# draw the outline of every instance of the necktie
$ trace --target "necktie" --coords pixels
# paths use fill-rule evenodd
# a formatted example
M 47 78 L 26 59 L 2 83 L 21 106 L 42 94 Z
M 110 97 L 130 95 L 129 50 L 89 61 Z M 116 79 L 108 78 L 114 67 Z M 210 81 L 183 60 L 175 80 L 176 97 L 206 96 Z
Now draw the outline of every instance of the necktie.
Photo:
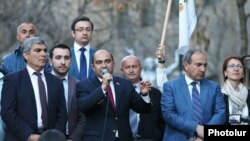
M 129 117 L 131 129 L 134 137 L 136 137 L 138 129 L 138 117 L 136 116 L 138 116 L 136 112 L 131 109 L 129 114 L 131 114 L 129 116 L 131 117 Z
M 131 129 L 134 137 L 136 137 L 138 129 L 138 125 L 139 121 L 138 117 L 138 113 L 137 113 L 131 109 L 129 115 L 131 117 L 129 117 Z M 134 86 L 134 87 L 136 91 L 136 86 Z
M 113 96 L 111 87 L 109 86 L 107 86 L 106 90 L 108 94 L 109 101 L 113 109 L 115 110 L 115 105 Z
M 42 114 L 41 117 L 44 128 L 48 127 L 47 126 L 48 120 L 48 111 L 47 107 L 48 109 L 47 105 L 46 94 L 45 86 L 41 77 L 42 74 L 39 72 L 35 72 L 35 75 L 37 75 L 38 79 L 39 93 L 41 105 L 42 110 Z
M 66 90 L 69 90 L 65 88 L 67 87 L 67 84 L 66 79 L 64 77 L 62 80 L 61 78 L 64 88 L 64 94 L 66 103 L 67 113 L 68 111 L 68 94 Z
M 69 90 L 67 89 L 66 89 L 67 83 L 65 78 L 64 78 L 62 79 L 61 79 L 63 83 L 64 89 L 64 93 L 66 104 L 67 114 L 68 112 L 68 94 L 66 90 Z M 66 127 L 66 135 L 68 135 L 69 131 L 68 122 L 67 120 Z
M 200 96 L 196 86 L 197 82 L 192 82 L 191 84 L 193 87 L 192 91 L 192 95 L 193 115 L 194 119 L 200 123 L 204 123 L 201 121 L 203 121 L 202 112 L 202 108 Z
M 81 51 L 80 60 L 80 80 L 83 80 L 87 78 L 87 67 L 86 58 L 84 54 L 84 52 L 87 50 L 83 47 L 79 50 Z

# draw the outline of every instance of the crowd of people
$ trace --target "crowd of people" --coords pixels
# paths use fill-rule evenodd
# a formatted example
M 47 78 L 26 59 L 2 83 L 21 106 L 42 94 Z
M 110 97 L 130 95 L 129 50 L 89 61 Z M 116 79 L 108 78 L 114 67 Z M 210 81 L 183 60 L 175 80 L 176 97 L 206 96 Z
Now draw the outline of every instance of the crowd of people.
M 155 71 L 157 83 L 157 88 L 153 87 L 151 82 L 141 77 L 143 66 L 140 59 L 133 55 L 125 56 L 120 63 L 121 77 L 113 75 L 115 59 L 112 53 L 104 49 L 96 50 L 90 45 L 94 28 L 93 22 L 87 16 L 79 16 L 72 21 L 71 31 L 74 42 L 71 47 L 63 43 L 55 44 L 50 50 L 45 41 L 38 35 L 36 26 L 32 23 L 21 23 L 17 28 L 17 40 L 20 44 L 14 51 L 4 57 L 0 69 L 1 110 L 0 125 L 0 141 L 124 141 L 198 141 L 204 140 L 204 125 L 218 125 L 231 124 L 228 119 L 232 115 L 240 115 L 247 118 L 250 113 L 250 105 L 249 90 L 246 84 L 246 67 L 240 56 L 230 56 L 225 59 L 222 68 L 223 82 L 219 83 L 214 81 L 208 80 L 205 76 L 207 68 L 207 57 L 204 51 L 191 49 L 183 56 L 182 63 L 184 74 L 172 80 L 168 80 L 165 71 L 165 45 L 158 45 L 155 55 L 158 60 L 158 65 Z M 236 124 L 248 124 L 240 121 Z

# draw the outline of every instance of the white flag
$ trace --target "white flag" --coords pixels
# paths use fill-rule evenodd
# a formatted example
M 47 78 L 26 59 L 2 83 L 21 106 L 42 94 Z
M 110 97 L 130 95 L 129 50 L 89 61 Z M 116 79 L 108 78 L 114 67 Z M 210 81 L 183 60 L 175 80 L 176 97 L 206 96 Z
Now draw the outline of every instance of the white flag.
M 195 11 L 194 0 L 179 0 L 179 44 L 178 53 L 180 54 L 184 54 L 188 51 L 189 47 L 189 41 L 193 31 L 194 31 L 195 27 L 196 27 L 197 19 Z

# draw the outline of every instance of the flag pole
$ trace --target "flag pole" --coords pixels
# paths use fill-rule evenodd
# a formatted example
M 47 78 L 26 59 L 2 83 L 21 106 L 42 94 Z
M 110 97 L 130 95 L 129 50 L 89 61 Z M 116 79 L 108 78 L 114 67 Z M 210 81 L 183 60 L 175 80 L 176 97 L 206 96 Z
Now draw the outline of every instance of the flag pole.
M 166 33 L 166 29 L 169 17 L 170 13 L 171 6 L 172 0 L 168 0 L 167 10 L 166 11 L 164 23 L 162 34 L 161 39 L 160 45 L 163 46 L 165 38 Z

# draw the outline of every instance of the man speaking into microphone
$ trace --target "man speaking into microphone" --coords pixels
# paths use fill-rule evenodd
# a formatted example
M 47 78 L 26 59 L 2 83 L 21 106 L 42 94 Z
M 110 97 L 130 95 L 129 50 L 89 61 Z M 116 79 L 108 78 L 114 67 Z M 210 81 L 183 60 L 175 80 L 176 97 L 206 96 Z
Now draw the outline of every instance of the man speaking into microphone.
M 92 67 L 95 72 L 96 76 L 79 82 L 76 87 L 76 91 L 78 99 L 78 104 L 80 109 L 85 115 L 87 120 L 85 128 L 83 141 L 132 141 L 133 139 L 129 121 L 129 114 L 130 108 L 139 113 L 149 113 L 151 110 L 150 96 L 149 98 L 148 93 L 151 89 L 151 84 L 148 80 L 141 83 L 141 88 L 140 95 L 136 92 L 130 80 L 118 77 L 112 75 L 115 63 L 112 54 L 106 50 L 99 50 L 94 53 Z

